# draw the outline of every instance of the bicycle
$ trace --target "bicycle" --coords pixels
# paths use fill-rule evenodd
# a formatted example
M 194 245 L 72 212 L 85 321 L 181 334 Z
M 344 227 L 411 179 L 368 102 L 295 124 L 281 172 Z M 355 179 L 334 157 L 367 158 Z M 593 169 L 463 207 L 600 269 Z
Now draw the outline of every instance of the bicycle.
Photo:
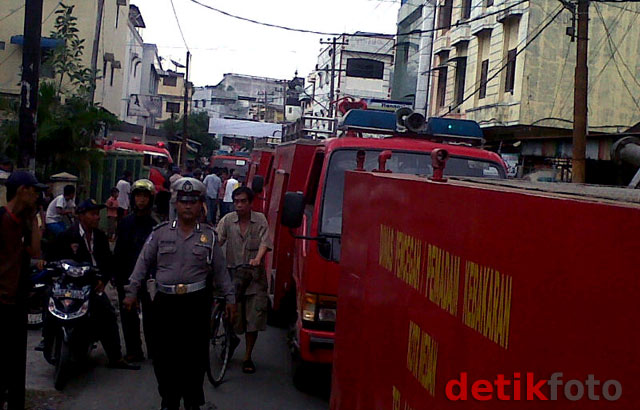
M 211 321 L 209 341 L 207 376 L 210 382 L 215 388 L 221 384 L 227 369 L 232 354 L 231 349 L 232 340 L 234 335 L 232 326 L 230 321 L 226 314 L 226 301 L 224 297 L 214 297 L 214 304 L 211 317 Z

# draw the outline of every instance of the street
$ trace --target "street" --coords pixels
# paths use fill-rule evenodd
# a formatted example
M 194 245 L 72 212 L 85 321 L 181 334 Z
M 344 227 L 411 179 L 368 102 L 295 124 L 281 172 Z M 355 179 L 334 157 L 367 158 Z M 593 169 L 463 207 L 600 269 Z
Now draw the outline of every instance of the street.
M 312 395 L 300 392 L 293 385 L 291 375 L 291 359 L 286 344 L 286 330 L 269 327 L 266 332 L 261 333 L 254 354 L 257 371 L 254 375 L 243 374 L 240 369 L 243 344 L 238 347 L 225 378 L 225 383 L 215 390 L 205 378 L 206 409 L 231 410 L 278 410 L 282 409 L 303 410 L 319 410 L 328 408 L 328 375 L 317 381 L 323 392 Z M 89 409 L 91 410 L 124 409 L 138 410 L 157 409 L 161 406 L 151 361 L 145 361 L 139 371 L 116 370 L 106 368 L 106 357 L 101 347 L 91 353 L 89 366 L 71 379 L 61 396 L 51 393 L 56 399 L 44 404 L 32 405 L 31 409 L 54 410 Z M 46 363 L 41 352 L 37 352 L 32 349 L 40 341 L 40 331 L 29 331 L 27 379 L 27 389 L 39 391 L 53 392 L 53 367 Z

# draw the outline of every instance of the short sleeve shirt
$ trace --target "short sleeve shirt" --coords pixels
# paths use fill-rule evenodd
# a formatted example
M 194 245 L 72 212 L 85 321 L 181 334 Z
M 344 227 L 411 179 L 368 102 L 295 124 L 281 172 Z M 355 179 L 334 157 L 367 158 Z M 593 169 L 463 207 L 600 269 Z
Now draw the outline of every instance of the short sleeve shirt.
M 250 223 L 245 234 L 242 234 L 237 213 L 233 212 L 226 215 L 220 221 L 217 229 L 220 240 L 226 243 L 226 254 L 227 266 L 232 268 L 244 264 L 248 264 L 250 260 L 256 257 L 260 246 L 266 246 L 270 251 L 273 248 L 272 241 L 269 235 L 269 230 L 267 221 L 264 215 L 258 212 L 252 211 L 251 216 Z
M 73 200 L 66 200 L 63 195 L 59 195 L 52 200 L 47 209 L 46 216 L 45 220 L 47 224 L 61 222 L 62 220 L 62 215 L 58 212 L 57 208 L 61 208 L 64 210 L 71 210 L 75 208 L 75 204 Z
M 207 191 L 207 197 L 211 199 L 217 199 L 221 184 L 221 180 L 216 174 L 211 174 L 206 176 L 203 182 L 205 184 Z
M 238 187 L 238 182 L 235 178 L 231 178 L 226 181 L 225 188 L 225 192 L 223 201 L 226 202 L 233 202 L 232 194 L 234 190 Z
M 122 179 L 117 183 L 116 187 L 119 191 L 118 202 L 118 206 L 123 209 L 128 210 L 130 205 L 130 200 L 131 186 L 129 182 L 123 179 Z

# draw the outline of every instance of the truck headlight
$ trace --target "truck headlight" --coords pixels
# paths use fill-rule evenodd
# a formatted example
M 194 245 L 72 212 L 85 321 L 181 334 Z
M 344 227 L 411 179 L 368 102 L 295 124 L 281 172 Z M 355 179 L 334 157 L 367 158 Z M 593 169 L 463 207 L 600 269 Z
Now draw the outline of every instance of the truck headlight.
M 302 319 L 308 321 L 315 321 L 315 316 L 317 300 L 317 295 L 310 293 L 306 293 L 305 296 L 302 309 Z

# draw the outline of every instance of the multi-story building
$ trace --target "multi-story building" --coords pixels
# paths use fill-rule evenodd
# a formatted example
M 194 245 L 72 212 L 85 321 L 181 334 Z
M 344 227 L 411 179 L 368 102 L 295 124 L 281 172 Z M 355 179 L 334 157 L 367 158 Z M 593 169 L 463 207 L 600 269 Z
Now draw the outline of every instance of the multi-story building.
M 530 162 L 521 164 L 532 169 L 545 163 L 571 169 L 569 160 L 572 156 L 571 132 L 573 119 L 573 97 L 576 45 L 567 34 L 567 27 L 571 27 L 571 13 L 566 9 L 552 21 L 563 6 L 560 1 L 534 0 L 524 2 L 513 0 L 443 0 L 437 9 L 436 27 L 449 27 L 437 31 L 433 45 L 433 83 L 430 107 L 431 116 L 452 116 L 474 120 L 484 126 L 486 138 L 498 148 L 514 151 Z M 591 2 L 589 26 L 589 137 L 587 143 L 587 180 L 591 171 L 607 165 L 598 161 L 609 161 L 611 144 L 615 138 L 614 134 L 599 135 L 598 132 L 618 132 L 640 121 L 640 85 L 637 73 L 640 57 L 640 25 L 634 24 L 640 8 L 636 5 L 615 6 L 601 2 Z
M 332 68 L 334 48 L 332 44 L 323 48 L 318 57 L 318 61 L 314 75 L 316 79 L 313 106 L 313 116 L 324 117 L 330 115 L 332 76 L 334 87 L 333 102 L 345 97 L 352 97 L 358 99 L 388 99 L 390 95 L 390 81 L 393 64 L 395 42 L 394 37 L 381 34 L 357 32 L 353 35 L 345 34 L 337 38 L 335 53 L 335 69 Z
M 271 122 L 295 121 L 300 115 L 300 104 L 298 98 L 300 91 L 297 87 L 304 87 L 304 79 L 296 76 L 290 81 L 269 78 L 227 73 L 217 85 L 213 86 L 197 87 L 194 91 L 192 99 L 192 110 L 207 112 L 210 118 L 227 118 L 248 119 Z
M 161 115 L 162 107 L 162 101 L 158 95 L 158 87 L 162 70 L 157 48 L 154 44 L 145 44 L 139 30 L 146 27 L 139 8 L 131 4 L 129 13 L 127 45 L 124 62 L 125 84 L 122 97 L 123 101 L 120 115 L 121 119 L 131 124 L 144 125 L 153 128 L 156 118 Z
M 160 74 L 161 79 L 158 89 L 158 95 L 162 100 L 162 113 L 157 122 L 163 122 L 170 118 L 179 119 L 184 113 L 185 80 L 184 73 L 179 73 L 168 69 Z M 190 95 L 193 93 L 193 87 L 191 83 L 187 82 L 188 91 Z
M 73 14 L 77 19 L 78 37 L 84 41 L 85 46 L 81 61 L 84 67 L 98 70 L 94 101 L 116 115 L 121 115 L 123 104 L 123 92 L 125 81 L 124 65 L 128 32 L 129 0 L 105 0 L 91 1 L 69 0 L 64 3 L 74 7 Z M 13 96 L 18 97 L 20 92 L 19 84 L 21 71 L 25 4 L 24 0 L 4 0 L 0 6 L 0 16 L 2 20 L 0 27 L 0 95 Z M 42 36 L 43 40 L 51 37 L 56 17 L 56 11 L 61 8 L 59 0 L 44 0 L 43 9 Z M 43 79 L 53 79 L 53 72 L 45 59 L 42 66 L 41 74 Z M 44 40 L 41 45 L 43 49 L 55 48 L 56 41 Z M 66 76 L 62 88 L 71 89 L 74 87 Z
M 392 100 L 410 102 L 415 110 L 427 115 L 428 103 L 428 89 L 430 85 L 433 36 L 433 31 L 435 19 L 436 0 L 402 0 L 397 21 L 397 38 L 391 96 Z

